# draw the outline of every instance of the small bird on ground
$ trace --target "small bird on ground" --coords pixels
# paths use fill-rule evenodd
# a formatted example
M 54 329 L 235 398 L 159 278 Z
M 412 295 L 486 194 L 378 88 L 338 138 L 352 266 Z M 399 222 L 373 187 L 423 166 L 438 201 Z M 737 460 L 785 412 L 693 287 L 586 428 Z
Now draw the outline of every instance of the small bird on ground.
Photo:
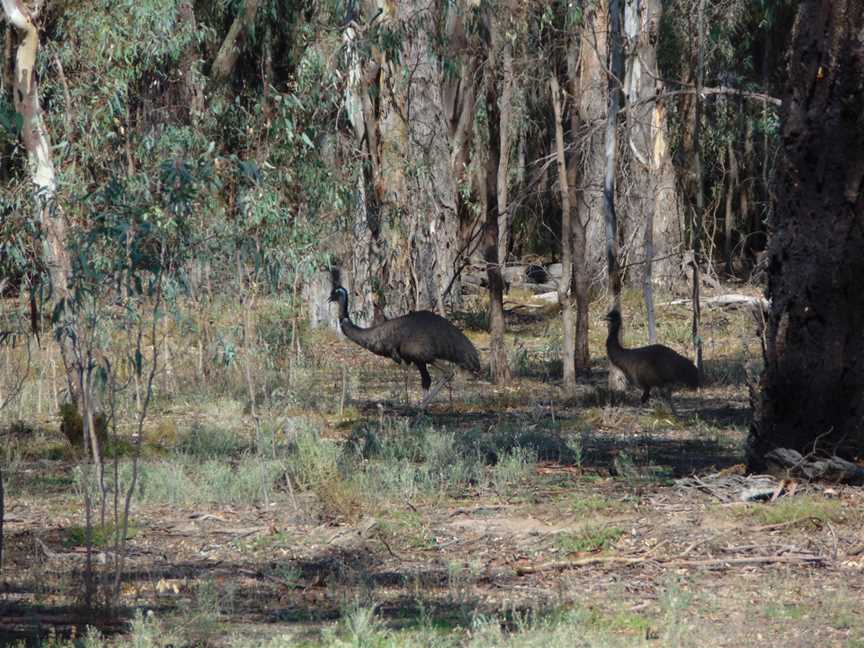
M 619 340 L 619 333 L 622 322 L 621 313 L 614 308 L 605 318 L 609 323 L 609 331 L 606 343 L 607 353 L 612 364 L 622 371 L 630 382 L 643 390 L 641 400 L 643 404 L 647 403 L 652 388 L 658 388 L 668 401 L 673 413 L 677 415 L 671 395 L 672 387 L 681 385 L 696 389 L 700 384 L 699 371 L 691 361 L 670 348 L 659 344 L 629 349 L 622 346 Z
M 433 391 L 429 391 L 432 381 L 426 366 L 440 360 L 452 362 L 476 374 L 481 370 L 479 353 L 469 339 L 457 328 L 446 319 L 430 311 L 425 310 L 412 312 L 367 328 L 359 327 L 351 321 L 348 309 L 348 292 L 340 285 L 336 285 L 332 290 L 329 301 L 338 303 L 340 328 L 346 337 L 375 354 L 393 359 L 398 364 L 414 364 L 421 374 L 421 384 L 426 395 L 421 404 L 423 408 L 444 385 L 452 379 L 453 372 Z

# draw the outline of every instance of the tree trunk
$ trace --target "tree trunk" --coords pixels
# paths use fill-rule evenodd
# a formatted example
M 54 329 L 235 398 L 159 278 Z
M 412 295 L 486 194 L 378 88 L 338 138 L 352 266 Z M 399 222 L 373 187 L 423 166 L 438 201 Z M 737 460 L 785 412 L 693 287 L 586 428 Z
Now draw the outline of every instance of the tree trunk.
M 680 276 L 680 256 L 682 245 L 682 217 L 678 201 L 674 167 L 669 150 L 668 126 L 664 102 L 653 100 L 665 92 L 665 84 L 658 79 L 657 53 L 663 9 L 661 0 L 644 0 L 625 4 L 624 23 L 627 46 L 625 85 L 627 147 L 622 147 L 622 154 L 627 158 L 633 188 L 628 193 L 626 209 L 629 215 L 624 224 L 626 240 L 643 241 L 642 267 L 636 269 L 633 279 L 641 277 L 646 303 L 650 340 L 655 341 L 652 295 L 654 285 L 669 289 Z
M 36 57 L 39 47 L 38 32 L 21 0 L 1 0 L 4 11 L 10 23 L 24 36 L 17 48 L 13 85 L 14 108 L 22 116 L 21 137 L 28 156 L 28 163 L 34 187 L 35 220 L 40 223 L 46 243 L 43 247 L 44 260 L 51 283 L 51 296 L 54 303 L 64 302 L 69 296 L 68 282 L 71 272 L 71 263 L 67 247 L 68 238 L 65 220 L 55 201 L 56 191 L 56 178 L 51 152 L 51 143 L 42 116 L 35 71 Z M 58 339 L 65 368 L 70 400 L 77 404 L 80 398 L 74 365 L 74 356 L 68 336 L 60 335 Z
M 178 64 L 180 72 L 183 76 L 182 95 L 188 109 L 191 123 L 196 123 L 198 116 L 203 113 L 205 106 L 204 86 L 199 67 L 199 53 L 196 40 L 192 39 L 182 53 Z M 190 0 L 183 0 L 178 8 L 178 22 L 183 25 L 183 29 L 195 35 L 197 29 L 196 20 L 194 10 L 194 3 Z
M 495 69 L 493 65 L 490 77 L 486 79 L 486 99 L 488 119 L 488 150 L 486 168 L 486 178 L 485 223 L 483 237 L 483 252 L 486 266 L 489 296 L 490 370 L 492 381 L 497 384 L 508 382 L 511 376 L 504 337 L 506 327 L 503 306 L 504 284 L 502 268 L 499 262 L 499 247 L 500 243 L 499 216 L 501 203 L 498 196 L 499 182 L 500 158 L 507 153 L 501 150 L 500 129 L 502 114 L 498 106 L 497 80 L 494 75 Z
M 2 464 L 0 464 L 0 574 L 2 574 L 3 560 L 4 534 L 5 501 L 5 493 L 3 479 Z
M 476 33 L 468 28 L 471 19 L 470 8 L 465 0 L 448 6 L 444 37 L 451 52 L 460 59 L 459 75 L 445 75 L 442 80 L 441 95 L 444 112 L 448 124 L 450 156 L 450 169 L 456 191 L 455 197 L 459 232 L 458 264 L 461 269 L 481 247 L 478 234 L 484 225 L 484 218 L 478 219 L 472 206 L 483 201 L 480 196 L 485 193 L 485 188 L 478 187 L 477 172 L 470 173 L 470 156 L 473 141 L 478 83 L 481 61 L 476 52 L 481 50 Z
M 620 296 L 622 284 L 618 256 L 618 226 L 615 205 L 615 183 L 617 140 L 617 125 L 621 92 L 620 81 L 623 75 L 623 52 L 621 40 L 621 11 L 620 0 L 609 0 L 609 52 L 608 107 L 605 137 L 605 171 L 603 188 L 606 255 L 610 296 L 613 308 L 620 310 L 621 304 Z M 623 392 L 626 385 L 625 375 L 609 361 L 609 385 L 610 393 Z
M 562 208 L 561 246 L 562 276 L 558 288 L 558 299 L 562 314 L 562 357 L 564 389 L 573 394 L 576 386 L 575 348 L 576 325 L 574 308 L 575 296 L 573 277 L 573 238 L 572 231 L 573 211 L 571 207 L 570 194 L 566 163 L 560 87 L 554 71 L 550 78 L 550 86 L 555 123 L 555 139 L 559 186 Z
M 346 28 L 343 37 L 350 62 L 349 81 L 345 100 L 348 117 L 353 127 L 356 142 L 362 153 L 361 170 L 357 180 L 359 197 L 350 244 L 345 252 L 350 260 L 350 273 L 357 321 L 362 324 L 383 321 L 389 275 L 388 256 L 385 237 L 382 232 L 389 209 L 387 186 L 382 176 L 381 123 L 387 119 L 392 108 L 389 99 L 381 90 L 384 86 L 385 62 L 380 52 L 373 51 L 371 57 L 365 58 L 361 41 L 365 36 L 364 30 L 351 24 Z M 396 166 L 388 175 L 389 186 L 399 192 L 402 186 L 402 179 Z
M 570 207 L 576 210 L 571 219 L 573 272 L 572 277 L 576 308 L 576 323 L 574 359 L 576 373 L 590 373 L 590 359 L 588 339 L 589 329 L 589 307 L 590 267 L 588 255 L 588 220 L 582 220 L 593 216 L 588 209 L 583 211 L 574 205 L 579 205 L 580 198 L 577 186 L 582 170 L 579 163 L 579 146 L 573 145 L 567 172 L 569 188 Z M 581 89 L 580 50 L 581 46 L 575 34 L 571 34 L 567 47 L 567 68 L 571 97 L 578 97 Z M 570 111 L 571 138 L 575 139 L 584 126 L 581 115 L 574 104 Z
M 399 3 L 396 15 L 405 32 L 401 65 L 410 71 L 410 82 L 394 88 L 396 96 L 393 103 L 401 107 L 397 114 L 404 121 L 397 132 L 405 136 L 400 163 L 405 169 L 407 192 L 401 197 L 402 209 L 409 221 L 411 248 L 410 270 L 415 298 L 410 308 L 419 309 L 430 308 L 444 314 L 446 305 L 458 305 L 461 300 L 461 290 L 458 278 L 459 224 L 457 213 L 457 188 L 452 171 L 447 111 L 444 106 L 445 74 L 432 52 L 436 14 L 427 4 L 414 0 Z
M 210 78 L 213 83 L 223 83 L 232 77 L 239 55 L 242 41 L 246 36 L 254 23 L 261 0 L 245 0 L 243 8 L 236 16 L 222 44 L 212 65 Z
M 578 91 L 573 94 L 577 98 L 580 129 L 577 134 L 580 150 L 580 194 L 576 204 L 579 222 L 585 225 L 586 237 L 585 268 L 592 281 L 603 277 L 607 272 L 604 255 L 605 243 L 605 232 L 603 210 L 603 190 L 605 163 L 602 126 L 606 117 L 607 77 L 607 0 L 586 5 L 580 39 L 579 72 Z
M 470 147 L 470 129 L 473 118 L 473 98 L 464 96 L 472 114 L 463 118 L 461 98 L 453 98 L 445 73 L 433 55 L 437 16 L 431 6 L 414 1 L 384 5 L 380 12 L 376 3 L 365 2 L 363 7 L 367 22 L 349 24 L 344 35 L 352 59 L 346 103 L 357 144 L 364 156 L 361 194 L 365 197 L 355 228 L 355 245 L 345 252 L 352 258 L 353 283 L 360 309 L 374 312 L 373 321 L 419 309 L 433 309 L 443 314 L 447 306 L 458 306 L 461 300 L 461 258 L 458 178 L 463 177 Z M 400 57 L 388 57 L 387 52 L 363 43 L 373 22 L 402 35 Z M 463 167 L 461 173 L 453 172 L 456 165 Z
M 691 239 L 693 271 L 692 278 L 692 337 L 695 355 L 695 365 L 701 374 L 702 366 L 700 283 L 700 251 L 702 232 L 702 225 L 705 213 L 704 200 L 704 176 L 702 167 L 701 146 L 702 113 L 703 105 L 702 90 L 704 83 L 704 41 L 705 0 L 699 0 L 698 11 L 698 58 L 693 143 L 695 180 L 696 184 L 696 200 L 695 209 L 691 213 Z
M 779 170 L 777 207 L 772 214 L 768 293 L 771 298 L 761 408 L 750 430 L 748 458 L 750 470 L 763 470 L 766 453 L 776 448 L 790 448 L 805 455 L 815 452 L 859 458 L 864 447 L 864 284 L 864 146 L 864 5 L 859 0 L 802 1 L 793 33 L 787 85 L 781 113 L 783 155 Z
M 498 263 L 502 271 L 506 264 L 510 241 L 511 207 L 509 200 L 509 182 L 511 139 L 513 116 L 513 92 L 514 78 L 512 45 L 510 39 L 505 37 L 500 42 L 502 64 L 501 93 L 499 100 L 500 121 L 499 132 L 500 141 L 499 146 L 499 162 L 497 172 L 498 234 Z M 498 46 L 493 38 L 493 47 Z
M 728 172 L 728 185 L 725 199 L 724 218 L 724 248 L 725 266 L 726 274 L 730 276 L 733 274 L 733 234 L 735 226 L 734 200 L 737 196 L 739 182 L 738 173 L 738 164 L 734 148 L 731 142 L 727 144 Z

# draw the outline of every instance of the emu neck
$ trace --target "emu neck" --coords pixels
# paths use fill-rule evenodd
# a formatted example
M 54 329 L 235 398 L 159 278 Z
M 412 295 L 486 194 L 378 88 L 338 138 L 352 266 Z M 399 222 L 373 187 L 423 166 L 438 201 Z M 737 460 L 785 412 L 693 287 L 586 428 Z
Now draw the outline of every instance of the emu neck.
M 351 321 L 348 311 L 348 306 L 347 297 L 343 299 L 339 299 L 339 320 L 341 325 L 343 321 L 347 321 L 350 325 Z
M 371 329 L 362 328 L 353 323 L 349 315 L 347 298 L 339 299 L 339 321 L 341 330 L 346 337 L 356 343 L 368 349 L 369 345 L 368 335 Z
M 621 322 L 610 322 L 609 331 L 606 342 L 607 352 L 614 365 L 619 365 L 618 361 L 626 350 L 621 344 L 620 339 Z

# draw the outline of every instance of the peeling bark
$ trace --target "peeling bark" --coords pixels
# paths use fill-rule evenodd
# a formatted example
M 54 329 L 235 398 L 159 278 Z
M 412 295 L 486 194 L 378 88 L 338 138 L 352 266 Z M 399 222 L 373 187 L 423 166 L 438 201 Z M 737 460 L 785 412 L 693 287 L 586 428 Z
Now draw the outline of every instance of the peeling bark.
M 579 202 L 579 192 L 577 187 L 582 171 L 579 164 L 578 146 L 571 146 L 572 151 L 567 170 L 567 176 L 569 187 L 569 200 L 571 208 L 576 210 L 571 221 L 573 272 L 573 288 L 575 296 L 576 320 L 574 359 L 576 372 L 590 373 L 590 358 L 588 341 L 589 325 L 589 305 L 590 269 L 588 254 L 588 223 L 583 217 L 590 217 L 590 213 L 583 214 L 576 206 Z M 580 63 L 579 44 L 575 34 L 571 34 L 567 52 L 567 68 L 570 94 L 574 99 L 579 96 L 580 84 Z M 574 105 L 570 112 L 571 137 L 575 138 L 583 126 L 579 112 Z
M 452 88 L 434 54 L 435 11 L 424 3 L 410 2 L 383 5 L 380 10 L 369 1 L 365 5 L 366 24 L 351 23 L 343 36 L 353 57 L 346 103 L 357 143 L 364 155 L 363 186 L 365 221 L 368 231 L 359 237 L 363 244 L 353 249 L 355 288 L 359 293 L 354 303 L 364 304 L 364 292 L 373 291 L 372 306 L 376 319 L 417 309 L 433 309 L 443 314 L 446 307 L 460 304 L 460 229 L 458 184 L 467 165 L 473 109 L 473 89 L 470 83 Z M 371 29 L 383 26 L 398 32 L 402 39 L 399 60 L 389 60 L 386 53 L 373 48 L 368 56 L 355 46 Z

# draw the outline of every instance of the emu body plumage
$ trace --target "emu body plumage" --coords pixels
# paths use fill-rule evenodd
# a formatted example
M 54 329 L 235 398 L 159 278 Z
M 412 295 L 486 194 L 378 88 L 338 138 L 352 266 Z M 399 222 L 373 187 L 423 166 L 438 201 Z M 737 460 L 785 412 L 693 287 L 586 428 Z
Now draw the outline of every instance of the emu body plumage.
M 611 310 L 606 318 L 609 322 L 609 331 L 606 343 L 607 353 L 611 362 L 624 373 L 630 383 L 644 390 L 641 399 L 642 404 L 647 403 L 652 388 L 663 390 L 674 412 L 674 406 L 671 399 L 671 389 L 676 386 L 699 387 L 699 372 L 695 365 L 688 359 L 667 346 L 657 344 L 636 348 L 624 348 L 619 341 L 619 333 L 622 322 L 620 311 Z
M 481 368 L 479 354 L 469 339 L 457 328 L 446 319 L 430 311 L 416 311 L 367 328 L 359 327 L 351 321 L 348 309 L 348 293 L 341 285 L 331 291 L 330 302 L 338 302 L 340 328 L 347 338 L 377 355 L 391 358 L 398 364 L 414 364 L 421 374 L 421 383 L 424 391 L 431 387 L 431 377 L 426 366 L 440 360 L 452 362 L 474 373 L 479 373 Z

